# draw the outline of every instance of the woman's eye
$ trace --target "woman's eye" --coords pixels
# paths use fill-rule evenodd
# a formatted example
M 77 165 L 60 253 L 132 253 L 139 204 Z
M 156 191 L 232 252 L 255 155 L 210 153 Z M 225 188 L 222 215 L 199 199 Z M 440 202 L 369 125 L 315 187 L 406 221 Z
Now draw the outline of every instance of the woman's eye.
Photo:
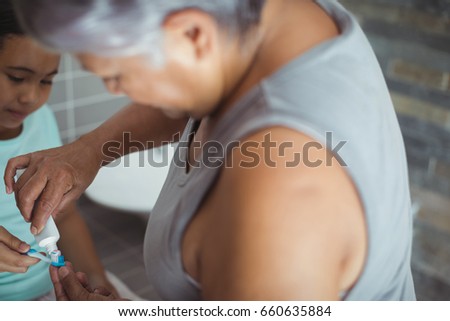
M 103 77 L 103 81 L 106 82 L 118 82 L 120 80 L 120 76 L 112 76 L 110 77 Z
M 20 83 L 24 81 L 24 78 L 20 78 L 9 75 L 8 74 L 8 78 L 12 81 L 18 83 Z

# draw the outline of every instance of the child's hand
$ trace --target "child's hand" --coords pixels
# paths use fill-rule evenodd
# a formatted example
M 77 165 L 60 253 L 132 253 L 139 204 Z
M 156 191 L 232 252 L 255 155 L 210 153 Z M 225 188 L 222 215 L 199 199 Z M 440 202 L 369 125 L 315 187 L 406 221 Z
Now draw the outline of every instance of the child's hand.
M 0 226 L 0 272 L 22 273 L 26 273 L 29 267 L 39 262 L 39 259 L 33 258 L 22 254 L 29 252 L 30 246 L 11 234 L 2 226 Z

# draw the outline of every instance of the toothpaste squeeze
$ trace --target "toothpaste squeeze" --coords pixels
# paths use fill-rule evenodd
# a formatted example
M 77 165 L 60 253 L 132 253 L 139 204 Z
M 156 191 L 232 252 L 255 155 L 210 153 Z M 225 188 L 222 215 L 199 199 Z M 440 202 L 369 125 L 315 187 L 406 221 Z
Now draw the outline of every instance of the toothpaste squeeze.
M 43 230 L 39 234 L 35 235 L 36 241 L 41 248 L 45 248 L 50 258 L 52 265 L 58 267 L 65 265 L 64 258 L 65 257 L 61 255 L 61 251 L 58 250 L 57 243 L 60 237 L 59 232 L 52 216 L 50 216 Z M 25 169 L 18 169 L 16 175 L 16 182 L 20 177 L 24 173 Z M 31 250 L 27 253 L 27 255 L 37 257 L 33 254 L 37 251 Z

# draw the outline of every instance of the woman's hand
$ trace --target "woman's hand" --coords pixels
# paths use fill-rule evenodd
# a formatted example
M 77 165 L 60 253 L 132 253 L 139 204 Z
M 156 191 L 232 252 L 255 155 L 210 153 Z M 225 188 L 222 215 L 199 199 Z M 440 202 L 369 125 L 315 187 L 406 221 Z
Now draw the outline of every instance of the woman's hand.
M 86 142 L 81 139 L 62 147 L 28 154 L 11 159 L 6 166 L 4 180 L 8 194 L 15 192 L 17 206 L 25 220 L 32 223 L 31 232 L 35 235 L 42 230 L 50 215 L 56 216 L 65 205 L 79 197 L 94 179 L 101 166 L 101 156 Z M 15 184 L 14 179 L 17 169 L 27 168 Z
M 101 293 L 107 292 L 115 297 L 119 297 L 119 295 L 115 287 L 113 286 L 104 273 L 101 275 L 94 275 L 90 274 L 88 278 L 90 281 L 89 283 L 93 289 L 97 289 L 98 290 L 103 289 Z
M 52 266 L 50 268 L 50 275 L 54 286 L 56 297 L 58 301 L 104 301 L 121 300 L 109 290 L 103 287 L 92 288 L 88 281 L 86 274 L 79 272 L 75 273 L 70 262 L 66 262 L 66 267 L 57 268 Z
M 11 234 L 2 226 L 0 226 L 0 272 L 22 273 L 26 273 L 29 267 L 39 262 L 39 259 L 33 258 L 22 254 L 27 253 L 30 248 L 30 246 Z

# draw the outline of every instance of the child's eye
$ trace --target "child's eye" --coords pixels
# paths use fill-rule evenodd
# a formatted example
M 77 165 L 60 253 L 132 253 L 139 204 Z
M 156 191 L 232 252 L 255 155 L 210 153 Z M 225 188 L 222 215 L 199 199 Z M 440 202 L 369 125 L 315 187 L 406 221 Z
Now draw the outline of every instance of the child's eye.
M 50 86 L 53 84 L 53 81 L 47 80 L 43 80 L 42 79 L 41 84 L 45 85 Z
M 8 74 L 8 78 L 12 81 L 18 83 L 20 83 L 24 81 L 24 78 L 20 78 L 9 75 Z

